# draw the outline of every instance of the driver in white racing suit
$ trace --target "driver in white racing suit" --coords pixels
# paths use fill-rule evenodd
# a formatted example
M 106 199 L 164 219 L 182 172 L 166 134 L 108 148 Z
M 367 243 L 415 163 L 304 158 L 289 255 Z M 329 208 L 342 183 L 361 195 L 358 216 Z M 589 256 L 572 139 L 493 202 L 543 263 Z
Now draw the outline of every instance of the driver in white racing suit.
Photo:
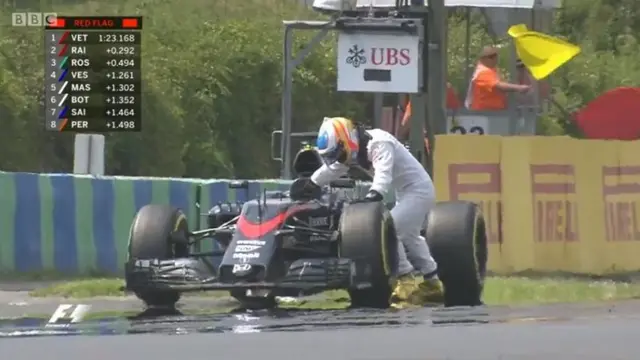
M 325 163 L 311 177 L 310 187 L 321 187 L 346 174 L 350 167 L 358 166 L 366 170 L 373 170 L 373 182 L 364 200 L 371 201 L 382 201 L 388 192 L 395 191 L 397 203 L 391 211 L 397 234 L 399 246 L 398 253 L 399 259 L 396 284 L 390 300 L 393 307 L 417 306 L 443 301 L 442 285 L 437 276 L 437 265 L 430 253 L 427 243 L 420 233 L 429 211 L 435 204 L 435 190 L 431 178 L 422 166 L 403 145 L 392 134 L 380 129 L 366 130 L 345 117 L 325 118 L 318 133 L 316 148 Z

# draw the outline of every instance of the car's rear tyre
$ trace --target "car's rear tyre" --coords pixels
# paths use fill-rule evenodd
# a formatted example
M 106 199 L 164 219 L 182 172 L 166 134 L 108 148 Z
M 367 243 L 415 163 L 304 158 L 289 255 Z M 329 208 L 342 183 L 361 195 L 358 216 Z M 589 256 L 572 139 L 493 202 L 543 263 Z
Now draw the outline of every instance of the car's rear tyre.
M 131 226 L 128 250 L 129 260 L 141 259 L 139 260 L 154 259 L 163 260 L 179 258 L 188 256 L 189 249 L 186 241 L 189 233 L 187 218 L 180 210 L 167 205 L 150 204 L 141 208 L 136 215 Z M 180 293 L 175 291 L 157 290 L 151 290 L 145 287 L 135 290 L 135 284 L 132 284 L 134 294 L 149 307 L 174 307 L 180 297 Z
M 373 203 L 356 203 L 346 206 L 343 210 L 339 226 L 340 240 L 339 253 L 341 257 L 355 260 L 359 264 L 364 264 L 368 266 L 369 280 L 372 286 L 365 289 L 348 289 L 352 307 L 388 308 L 390 304 L 391 286 L 391 276 L 397 265 L 397 239 L 394 225 L 390 213 L 381 202 Z M 357 271 L 361 271 L 360 265 Z
M 426 232 L 426 238 L 433 257 L 438 265 L 438 274 L 443 284 L 445 292 L 445 306 L 475 306 L 483 304 L 481 300 L 487 266 L 488 252 L 485 222 L 480 210 L 476 204 L 464 201 L 451 201 L 436 204 L 429 214 Z

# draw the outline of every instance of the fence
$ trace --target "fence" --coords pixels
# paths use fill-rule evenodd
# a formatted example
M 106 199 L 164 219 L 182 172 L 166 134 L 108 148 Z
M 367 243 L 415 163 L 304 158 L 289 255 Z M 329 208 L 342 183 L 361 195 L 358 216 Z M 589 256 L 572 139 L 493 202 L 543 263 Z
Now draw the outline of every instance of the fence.
M 487 218 L 490 241 L 490 269 L 500 274 L 529 270 L 605 274 L 640 270 L 637 257 L 640 252 L 640 164 L 640 142 L 579 140 L 563 137 L 508 137 L 447 135 L 439 138 L 436 158 L 435 181 L 440 201 L 462 199 L 478 202 Z M 138 209 L 149 202 L 170 204 L 183 209 L 194 227 L 199 211 L 206 211 L 217 202 L 246 200 L 246 191 L 229 189 L 227 180 L 214 180 L 75 176 L 68 175 L 18 173 L 0 173 L 0 270 L 26 272 L 54 270 L 69 273 L 88 273 L 92 272 L 121 273 L 125 259 L 130 222 Z M 255 180 L 250 183 L 249 193 L 252 197 L 266 189 L 286 188 L 290 182 L 276 180 Z M 201 204 L 201 210 L 194 207 L 198 200 Z

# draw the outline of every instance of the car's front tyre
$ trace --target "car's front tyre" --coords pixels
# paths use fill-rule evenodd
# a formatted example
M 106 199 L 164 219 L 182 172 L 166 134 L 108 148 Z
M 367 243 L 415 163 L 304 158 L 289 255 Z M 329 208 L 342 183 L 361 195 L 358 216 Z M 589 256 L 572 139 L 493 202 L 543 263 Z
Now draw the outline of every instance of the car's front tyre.
M 390 304 L 391 286 L 391 276 L 397 265 L 397 239 L 394 225 L 390 213 L 382 202 L 363 202 L 350 204 L 343 209 L 339 229 L 339 256 L 345 258 L 352 259 L 361 264 L 365 263 L 371 287 L 362 289 L 353 288 L 348 290 L 351 300 L 351 307 L 388 308 Z
M 189 233 L 187 218 L 180 210 L 167 205 L 151 204 L 141 208 L 136 215 L 131 226 L 128 248 L 128 254 L 129 262 L 137 260 L 163 260 L 179 258 L 188 256 L 188 247 L 186 239 Z M 146 286 L 136 287 L 140 284 L 128 283 L 126 287 L 130 289 L 149 307 L 174 307 L 180 297 L 180 292 L 168 290 L 153 290 Z M 179 236 L 183 241 L 175 241 Z M 125 274 L 127 279 L 130 278 L 130 274 Z

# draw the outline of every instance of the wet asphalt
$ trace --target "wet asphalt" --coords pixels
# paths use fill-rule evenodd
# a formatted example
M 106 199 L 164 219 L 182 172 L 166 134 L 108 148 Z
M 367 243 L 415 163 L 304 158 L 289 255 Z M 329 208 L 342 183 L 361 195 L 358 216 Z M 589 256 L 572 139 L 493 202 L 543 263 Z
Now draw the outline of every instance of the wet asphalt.
M 628 319 L 600 319 L 589 321 L 578 321 L 573 323 L 543 324 L 531 323 L 436 327 L 427 325 L 405 326 L 390 328 L 369 327 L 344 329 L 333 329 L 329 331 L 306 331 L 235 334 L 187 333 L 182 336 L 169 336 L 160 334 L 96 336 L 40 337 L 1 340 L 3 357 L 13 359 L 65 358 L 74 359 L 176 359 L 180 358 L 197 359 L 354 359 L 442 360 L 551 359 L 579 359 L 584 360 L 637 359 L 637 324 Z
M 4 289 L 0 293 L 0 354 L 7 359 L 67 358 L 72 359 L 175 359 L 181 357 L 192 359 L 330 359 L 464 360 L 505 359 L 608 359 L 638 359 L 640 344 L 637 339 L 640 328 L 640 300 L 602 304 L 563 304 L 535 307 L 490 307 L 447 309 L 440 308 L 407 310 L 398 312 L 360 309 L 327 311 L 307 310 L 280 310 L 251 312 L 229 311 L 219 314 L 188 315 L 190 312 L 218 306 L 232 306 L 228 299 L 187 298 L 181 301 L 181 312 L 141 311 L 143 305 L 134 298 L 107 298 L 78 302 L 50 298 L 44 299 L 30 298 L 24 289 Z M 129 311 L 130 317 L 117 316 L 93 319 L 66 327 L 49 327 L 44 317 L 29 317 L 28 314 L 52 314 L 59 303 L 82 303 L 92 305 L 92 312 Z

